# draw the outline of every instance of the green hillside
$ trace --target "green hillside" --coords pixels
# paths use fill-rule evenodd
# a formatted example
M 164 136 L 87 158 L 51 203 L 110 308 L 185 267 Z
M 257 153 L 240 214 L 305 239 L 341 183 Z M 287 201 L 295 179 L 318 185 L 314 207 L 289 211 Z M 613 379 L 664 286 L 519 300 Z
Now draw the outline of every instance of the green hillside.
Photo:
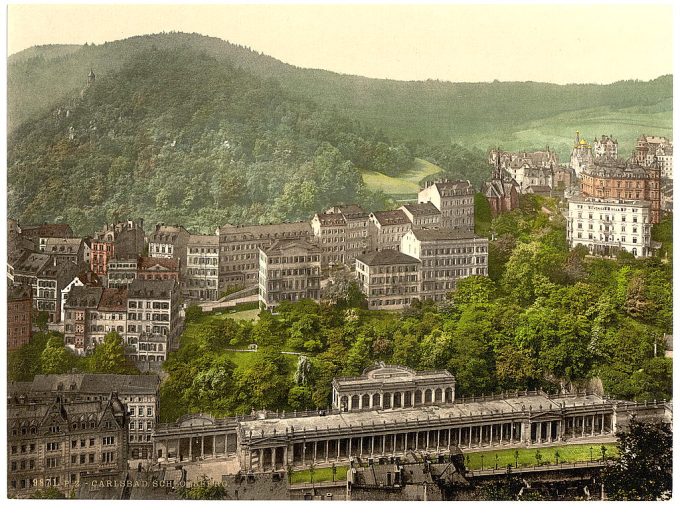
M 68 221 L 79 233 L 88 233 L 110 219 L 141 216 L 150 224 L 160 221 L 184 224 L 187 228 L 206 233 L 225 223 L 263 223 L 308 218 L 316 211 L 338 202 L 361 202 L 368 208 L 380 208 L 364 188 L 358 167 L 369 167 L 395 173 L 412 166 L 414 160 L 407 148 L 393 145 L 383 136 L 337 115 L 319 109 L 314 103 L 286 92 L 275 81 L 263 79 L 220 62 L 202 52 L 186 49 L 172 50 L 149 49 L 136 54 L 118 71 L 100 77 L 78 97 L 55 104 L 49 112 L 22 124 L 11 133 L 8 142 L 8 208 L 10 216 L 19 217 L 23 222 Z
M 544 125 L 558 115 L 564 124 L 555 127 L 567 140 L 571 134 L 562 131 L 580 126 L 582 112 L 601 109 L 597 124 L 585 123 L 582 132 L 589 137 L 603 133 L 616 135 L 623 142 L 623 134 L 645 132 L 650 122 L 645 118 L 620 118 L 629 109 L 653 109 L 656 117 L 655 127 L 670 127 L 672 120 L 672 76 L 664 76 L 648 82 L 630 80 L 607 85 L 582 84 L 562 85 L 531 82 L 455 83 L 432 80 L 408 82 L 372 79 L 323 71 L 297 68 L 243 47 L 220 40 L 195 34 L 171 33 L 136 37 L 101 45 L 85 45 L 76 50 L 70 46 L 32 48 L 12 56 L 8 66 L 9 120 L 10 131 L 23 121 L 41 113 L 58 99 L 78 93 L 84 85 L 87 73 L 91 67 L 102 77 L 121 68 L 133 54 L 152 48 L 174 50 L 184 48 L 201 51 L 223 63 L 247 70 L 260 77 L 277 79 L 286 91 L 312 100 L 321 107 L 336 109 L 349 118 L 384 131 L 388 136 L 437 144 L 453 142 L 485 149 L 490 144 L 495 145 L 499 137 L 507 142 L 508 149 L 521 149 L 512 143 L 531 144 L 532 148 L 544 147 L 547 141 L 512 136 L 516 132 L 531 129 L 532 122 Z
M 422 181 L 429 176 L 436 175 L 443 172 L 442 168 L 436 165 L 419 158 L 415 158 L 413 166 L 410 169 L 403 171 L 397 176 L 389 176 L 378 171 L 363 171 L 362 174 L 363 181 L 368 189 L 374 191 L 381 191 L 392 197 L 399 198 L 404 196 L 409 197 L 416 197 L 421 185 Z

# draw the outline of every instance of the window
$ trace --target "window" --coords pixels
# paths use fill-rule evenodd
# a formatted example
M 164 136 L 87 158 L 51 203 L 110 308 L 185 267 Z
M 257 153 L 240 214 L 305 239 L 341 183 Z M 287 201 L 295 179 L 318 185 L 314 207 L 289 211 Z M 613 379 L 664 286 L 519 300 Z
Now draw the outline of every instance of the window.
M 50 442 L 46 444 L 46 447 L 47 451 L 56 451 L 60 449 L 60 443 L 58 442 Z
M 102 437 L 102 445 L 113 445 L 115 442 L 115 437 L 112 436 Z
M 147 416 L 152 416 L 152 407 L 147 407 Z
M 88 455 L 89 463 L 95 463 L 95 455 L 94 453 L 91 453 Z

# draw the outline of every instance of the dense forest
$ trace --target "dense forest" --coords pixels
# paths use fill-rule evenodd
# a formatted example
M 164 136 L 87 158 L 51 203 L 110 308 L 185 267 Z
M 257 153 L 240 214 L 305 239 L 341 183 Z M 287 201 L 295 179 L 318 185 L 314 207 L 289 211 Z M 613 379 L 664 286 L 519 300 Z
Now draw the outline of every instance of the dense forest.
M 637 260 L 625 253 L 617 260 L 591 258 L 581 247 L 569 251 L 565 241 L 563 220 L 556 213 L 546 214 L 544 199 L 529 197 L 521 211 L 501 215 L 489 225 L 497 238 L 490 243 L 489 277 L 476 276 L 463 279 L 444 304 L 420 303 L 401 313 L 373 312 L 361 307 L 361 294 L 350 286 L 333 301 L 321 305 L 308 301 L 281 305 L 276 315 L 263 311 L 256 322 L 203 315 L 193 309 L 187 313 L 188 326 L 179 351 L 171 355 L 164 366 L 169 375 L 162 388 L 162 416 L 170 421 L 185 413 L 203 411 L 218 415 L 250 413 L 251 409 L 292 410 L 327 408 L 333 377 L 358 374 L 375 360 L 420 369 L 448 369 L 456 376 L 458 396 L 480 395 L 511 389 L 542 389 L 552 391 L 586 387 L 623 399 L 670 399 L 672 392 L 672 360 L 664 356 L 663 334 L 672 330 L 671 260 L 654 258 Z M 655 238 L 663 242 L 664 255 L 671 257 L 671 221 L 667 218 L 655 231 Z M 236 359 L 233 349 L 243 349 L 253 342 L 260 348 L 246 360 Z M 296 365 L 296 357 L 281 355 L 280 351 L 300 352 L 308 356 L 308 365 Z
M 58 219 L 71 224 L 78 233 L 88 233 L 111 219 L 140 216 L 152 222 L 178 223 L 196 231 L 210 231 L 225 223 L 266 223 L 310 217 L 314 212 L 340 202 L 360 202 L 368 208 L 384 207 L 384 197 L 365 191 L 358 166 L 395 173 L 413 164 L 413 155 L 404 144 L 393 144 L 379 132 L 365 128 L 333 112 L 319 110 L 311 101 L 293 97 L 272 80 L 262 80 L 244 71 L 216 64 L 215 58 L 189 50 L 149 50 L 136 55 L 120 71 L 87 87 L 80 98 L 55 107 L 49 115 L 23 124 L 11 134 L 9 142 L 9 213 L 27 222 Z

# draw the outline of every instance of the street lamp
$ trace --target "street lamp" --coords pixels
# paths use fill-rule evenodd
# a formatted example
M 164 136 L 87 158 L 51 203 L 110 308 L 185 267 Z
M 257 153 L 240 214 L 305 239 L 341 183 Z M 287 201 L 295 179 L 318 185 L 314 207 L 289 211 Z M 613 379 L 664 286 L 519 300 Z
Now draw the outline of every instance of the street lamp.
M 593 460 L 593 448 L 591 445 L 590 450 L 590 462 L 594 461 Z

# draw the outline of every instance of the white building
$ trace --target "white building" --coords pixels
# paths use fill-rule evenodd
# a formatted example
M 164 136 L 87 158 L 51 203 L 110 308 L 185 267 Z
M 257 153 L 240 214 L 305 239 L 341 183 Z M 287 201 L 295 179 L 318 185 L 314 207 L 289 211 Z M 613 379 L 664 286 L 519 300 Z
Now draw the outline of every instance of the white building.
M 420 268 L 420 299 L 439 301 L 446 299 L 447 293 L 454 289 L 458 280 L 470 276 L 488 274 L 488 239 L 465 230 L 457 230 L 445 228 L 418 228 L 414 227 L 403 236 L 401 243 L 401 253 L 408 255 L 419 260 L 422 264 Z
M 420 191 L 418 195 L 418 203 L 425 203 L 430 202 L 441 212 L 441 225 L 448 228 L 465 229 L 470 231 L 474 231 L 474 198 L 475 190 L 469 181 L 452 181 L 445 180 L 432 183 L 427 183 L 425 188 Z
M 567 238 L 571 248 L 580 244 L 588 248 L 589 253 L 606 256 L 613 256 L 623 249 L 636 257 L 651 256 L 651 231 L 650 202 L 642 200 L 586 198 L 578 196 L 569 199 L 569 207 L 567 229 Z

